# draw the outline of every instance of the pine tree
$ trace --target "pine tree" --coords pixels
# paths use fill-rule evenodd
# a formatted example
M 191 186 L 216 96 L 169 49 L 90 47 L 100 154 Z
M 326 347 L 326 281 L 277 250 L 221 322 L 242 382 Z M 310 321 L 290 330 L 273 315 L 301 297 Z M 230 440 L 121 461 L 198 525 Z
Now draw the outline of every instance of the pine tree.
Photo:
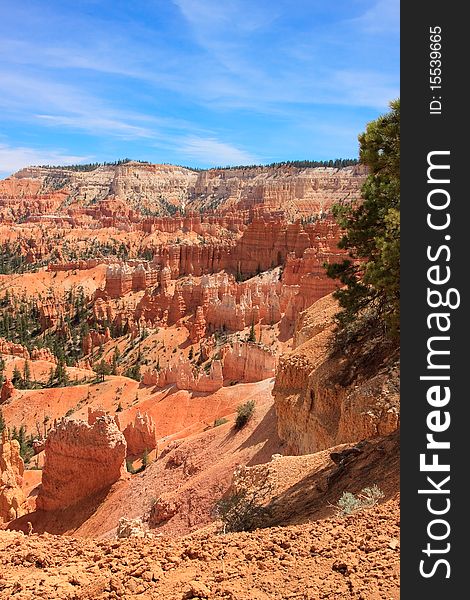
M 23 381 L 25 388 L 29 388 L 31 384 L 31 373 L 30 364 L 28 360 L 26 360 L 24 364 L 23 375 Z
M 69 377 L 66 368 L 66 364 L 64 359 L 59 359 L 54 375 L 54 378 L 57 382 L 59 386 L 67 386 L 69 382 Z
M 248 335 L 247 341 L 252 342 L 256 342 L 256 335 L 254 321 L 252 321 L 252 324 L 251 324 L 249 336 Z
M 362 202 L 335 205 L 332 210 L 338 222 L 345 232 L 338 246 L 347 250 L 350 257 L 341 263 L 325 265 L 329 276 L 340 281 L 346 287 L 334 292 L 342 310 L 337 316 L 341 329 L 367 313 L 370 318 L 385 325 L 390 337 L 397 337 L 399 330 L 400 211 L 400 101 L 396 100 L 390 103 L 391 111 L 368 124 L 365 132 L 359 136 L 361 162 L 369 167 L 369 174 L 362 189 Z
M 17 366 L 15 365 L 12 376 L 12 382 L 15 387 L 18 387 L 22 385 L 22 379 L 21 374 Z
M 96 375 L 97 373 L 97 378 L 99 382 L 104 382 L 105 378 L 106 375 L 109 374 L 109 366 L 106 361 L 102 359 L 95 369 Z

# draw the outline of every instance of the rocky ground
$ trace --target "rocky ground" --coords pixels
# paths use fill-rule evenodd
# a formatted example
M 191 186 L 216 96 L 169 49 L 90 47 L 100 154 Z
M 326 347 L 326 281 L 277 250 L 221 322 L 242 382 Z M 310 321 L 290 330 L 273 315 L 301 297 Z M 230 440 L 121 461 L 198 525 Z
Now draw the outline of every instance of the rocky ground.
M 9 531 L 0 532 L 0 598 L 21 600 L 50 599 L 76 599 L 99 600 L 124 598 L 128 600 L 179 600 L 196 598 L 246 600 L 298 599 L 303 600 L 399 600 L 399 501 L 396 497 L 383 504 L 346 517 L 336 517 L 296 526 L 270 528 L 248 533 L 217 534 L 203 532 L 177 540 L 162 538 L 93 541 L 48 535 L 27 535 Z

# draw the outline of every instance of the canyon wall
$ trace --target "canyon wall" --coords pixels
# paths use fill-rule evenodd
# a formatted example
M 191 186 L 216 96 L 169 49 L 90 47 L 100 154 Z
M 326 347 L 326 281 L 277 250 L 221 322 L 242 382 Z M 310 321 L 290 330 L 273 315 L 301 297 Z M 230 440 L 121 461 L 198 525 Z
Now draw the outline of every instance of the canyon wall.
M 38 216 L 59 213 L 69 217 L 71 223 L 79 223 L 81 214 L 87 214 L 91 219 L 108 218 L 107 226 L 112 226 L 126 218 L 128 223 L 132 223 L 136 214 L 150 217 L 145 226 L 147 232 L 158 228 L 160 223 L 151 219 L 171 214 L 178 209 L 196 212 L 217 210 L 230 213 L 248 211 L 252 217 L 267 212 L 282 211 L 291 219 L 302 216 L 321 215 L 328 211 L 332 203 L 341 200 L 353 200 L 357 198 L 365 176 L 364 167 L 358 166 L 341 168 L 288 166 L 217 169 L 196 172 L 189 169 L 172 165 L 160 165 L 130 161 L 119 165 L 103 165 L 91 170 L 76 170 L 64 168 L 27 167 L 0 182 L 0 215 L 5 219 L 34 218 Z M 239 217 L 226 224 L 229 230 L 238 231 L 242 225 Z M 194 226 L 194 231 L 210 234 L 210 223 L 205 227 Z
M 333 317 L 338 308 L 331 295 L 316 302 L 302 315 L 300 324 L 295 334 L 296 347 L 280 358 L 273 392 L 278 422 L 279 437 L 285 442 L 287 452 L 291 454 L 310 454 L 342 443 L 353 442 L 390 433 L 399 427 L 399 379 L 397 351 L 383 353 L 373 348 L 360 348 L 361 356 L 346 357 L 341 353 L 332 353 Z

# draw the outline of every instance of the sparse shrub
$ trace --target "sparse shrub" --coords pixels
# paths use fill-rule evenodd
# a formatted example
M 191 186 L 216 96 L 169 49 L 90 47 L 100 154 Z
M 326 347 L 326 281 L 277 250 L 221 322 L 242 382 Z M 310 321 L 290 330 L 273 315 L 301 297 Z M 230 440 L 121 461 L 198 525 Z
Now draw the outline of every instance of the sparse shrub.
M 242 429 L 249 421 L 253 415 L 255 406 L 255 400 L 250 400 L 245 403 L 237 407 L 237 415 L 235 423 L 235 428 L 238 430 Z
M 336 506 L 337 512 L 340 516 L 345 516 L 366 508 L 376 505 L 380 499 L 384 497 L 384 494 L 377 485 L 374 484 L 373 486 L 362 489 L 360 493 L 356 496 L 350 492 L 343 492 L 343 493 Z
M 360 509 L 360 500 L 353 493 L 349 492 L 343 492 L 342 497 L 338 500 L 337 507 L 338 513 L 343 516 L 348 515 Z
M 363 488 L 361 491 L 360 497 L 362 501 L 365 506 L 373 506 L 377 504 L 384 496 L 383 492 L 375 483 L 372 487 Z
M 222 533 L 230 532 L 251 531 L 260 527 L 265 526 L 267 520 L 271 514 L 271 509 L 266 503 L 270 496 L 272 495 L 273 487 L 266 475 L 264 479 L 254 488 L 244 488 L 225 498 L 221 498 L 215 505 L 215 514 L 222 522 L 223 526 Z
M 214 420 L 213 426 L 214 428 L 222 425 L 228 422 L 229 421 L 225 418 L 221 418 Z
M 123 410 L 123 408 L 121 403 L 120 401 L 116 409 L 116 412 L 122 412 Z

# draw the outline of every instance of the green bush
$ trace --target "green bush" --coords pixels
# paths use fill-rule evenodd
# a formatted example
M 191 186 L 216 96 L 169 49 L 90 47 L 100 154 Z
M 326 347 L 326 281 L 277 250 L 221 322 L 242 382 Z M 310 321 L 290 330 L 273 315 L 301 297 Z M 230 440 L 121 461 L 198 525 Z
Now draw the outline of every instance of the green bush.
M 222 425 L 228 422 L 229 421 L 225 418 L 221 418 L 214 420 L 213 426 L 214 428 Z
M 255 407 L 255 400 L 250 400 L 245 403 L 238 406 L 237 411 L 237 415 L 235 423 L 235 428 L 238 430 L 242 429 L 249 421 L 253 415 Z

